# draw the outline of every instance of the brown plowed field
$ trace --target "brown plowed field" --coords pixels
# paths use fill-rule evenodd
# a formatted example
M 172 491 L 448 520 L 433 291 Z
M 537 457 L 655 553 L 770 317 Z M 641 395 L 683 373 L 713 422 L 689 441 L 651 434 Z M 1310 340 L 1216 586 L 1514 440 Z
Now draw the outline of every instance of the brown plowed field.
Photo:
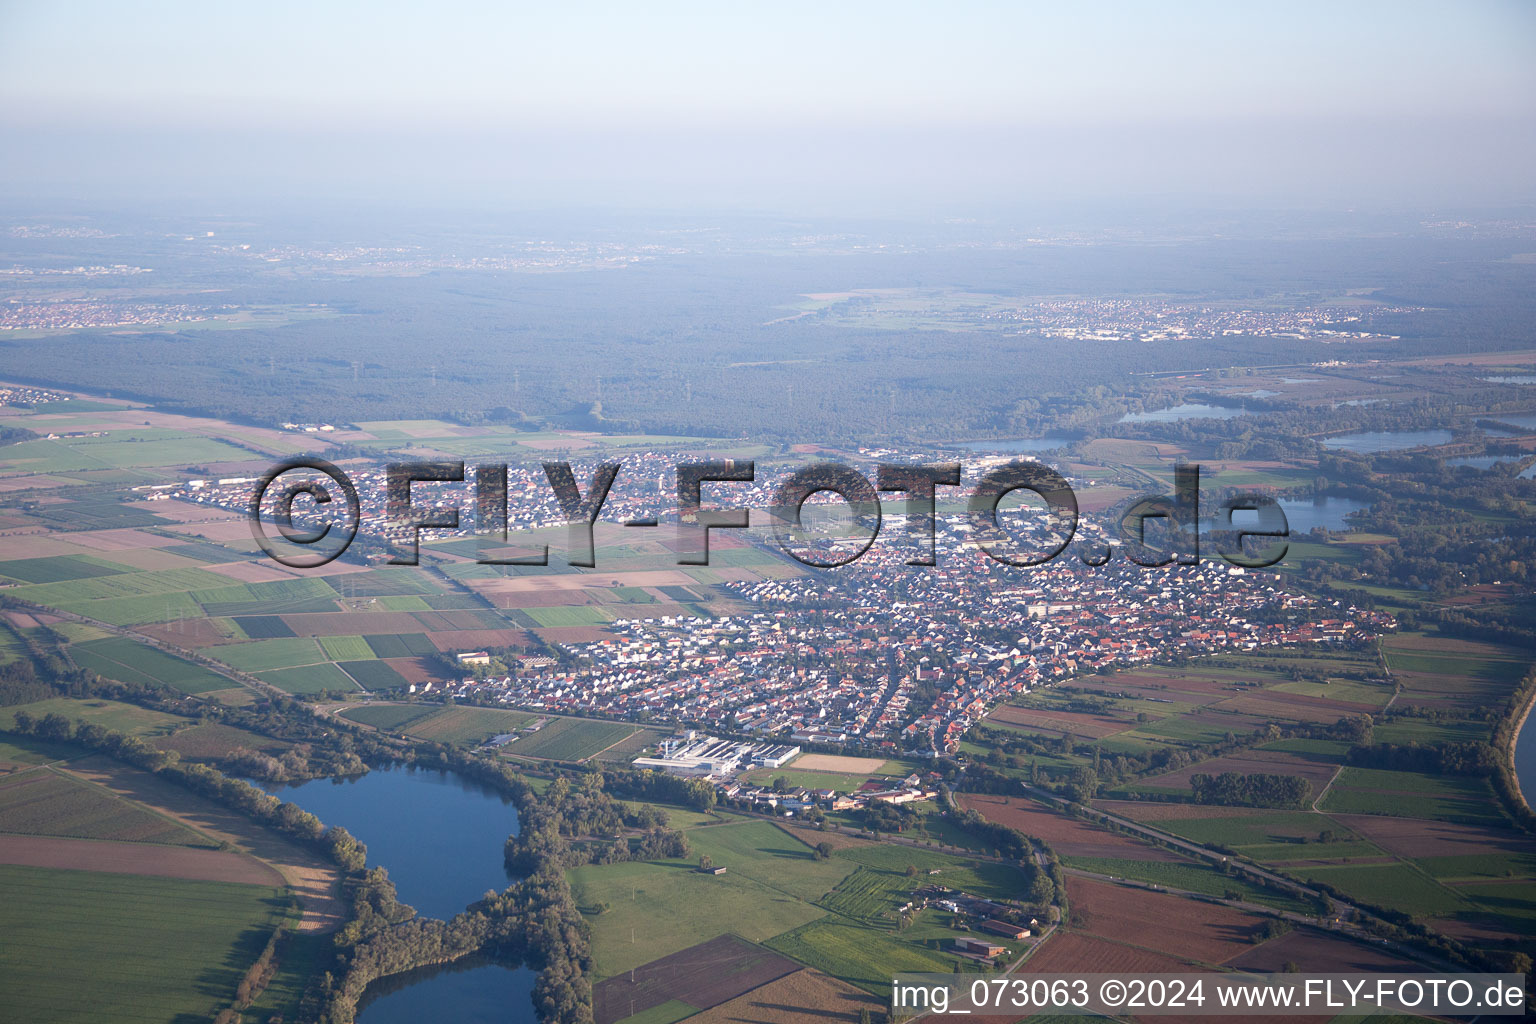
M 990 719 L 1011 725 L 1064 731 L 1087 738 L 1099 738 L 1130 729 L 1134 722 L 1093 714 L 1025 708 L 1004 704 L 990 715 Z
M 1432 820 L 1399 818 L 1379 815 L 1335 814 L 1329 816 L 1390 853 L 1405 859 L 1428 857 L 1467 855 L 1490 856 L 1501 854 L 1512 856 L 1530 850 L 1529 839 L 1512 830 L 1494 829 Z
M 1275 693 L 1272 697 L 1251 693 L 1211 705 L 1226 711 L 1242 712 L 1260 717 L 1315 723 L 1332 723 L 1343 717 L 1361 713 L 1370 713 L 1377 710 L 1376 705 L 1304 697 L 1296 695 Z
M 441 651 L 447 652 L 499 647 L 522 646 L 527 643 L 527 633 L 521 629 L 510 628 L 506 629 L 478 629 L 430 632 L 426 634 L 429 640 Z
M 250 856 L 238 852 L 157 845 L 153 844 L 4 834 L 0 836 L 0 863 L 15 865 L 276 886 L 286 885 L 284 878 L 273 868 Z
M 1311 929 L 1297 929 L 1263 943 L 1230 960 L 1228 966 L 1270 973 L 1279 973 L 1287 962 L 1294 962 L 1302 972 L 1348 973 L 1353 972 L 1417 972 L 1425 970 L 1423 966 L 1384 950 Z
M 1182 859 L 1170 852 L 1047 809 L 1027 798 L 977 794 L 960 794 L 957 798 L 962 807 L 975 810 L 989 820 L 1045 841 L 1061 856 L 1123 858 L 1156 861 L 1178 861 Z
M 1073 931 L 1154 947 L 1173 956 L 1210 964 L 1219 964 L 1252 948 L 1249 936 L 1261 922 L 1261 917 L 1220 905 L 1070 875 L 1066 882 L 1071 905 Z
M 804 969 L 775 980 L 687 1019 L 688 1024 L 800 1024 L 806 1022 L 858 1022 L 861 1009 L 868 1008 L 872 1017 L 879 1019 L 886 1007 L 885 1001 L 812 969 Z
M 1198 968 L 1173 957 L 1088 935 L 1070 932 L 1055 934 L 1022 966 L 1020 974 L 1069 974 L 1085 972 L 1106 973 L 1187 973 Z M 1150 942 L 1157 941 L 1154 935 L 1144 937 Z
M 728 933 L 651 962 L 634 970 L 605 980 L 592 988 L 595 1024 L 609 1024 L 674 999 L 703 1010 L 711 1008 L 801 969 L 796 962 Z

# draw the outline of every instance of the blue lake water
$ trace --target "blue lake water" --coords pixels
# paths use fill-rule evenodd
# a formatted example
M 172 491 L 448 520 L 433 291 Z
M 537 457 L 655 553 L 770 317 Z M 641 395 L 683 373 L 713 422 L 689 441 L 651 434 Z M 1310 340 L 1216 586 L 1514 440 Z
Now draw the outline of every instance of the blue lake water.
M 1361 454 L 1372 454 L 1448 443 L 1452 438 L 1452 431 L 1441 429 L 1382 432 L 1360 432 L 1327 438 L 1322 443 L 1325 448 L 1350 451 Z
M 1459 457 L 1445 460 L 1445 465 L 1456 467 L 1468 466 L 1483 470 L 1489 469 L 1499 461 L 1505 461 L 1504 457 L 1496 456 L 1470 456 L 1466 457 Z
M 316 779 L 293 784 L 260 784 L 263 789 L 316 815 L 327 825 L 342 825 L 368 847 L 368 865 L 386 867 L 401 900 L 416 908 L 420 915 L 448 920 L 490 889 L 500 891 L 514 880 L 503 867 L 504 842 L 517 828 L 516 809 L 508 799 L 488 788 L 447 772 L 397 766 L 346 779 Z
M 1332 531 L 1347 531 L 1350 527 L 1345 518 L 1351 513 L 1369 507 L 1369 503 L 1336 496 L 1326 496 L 1313 500 L 1301 500 L 1281 499 L 1279 503 L 1285 513 L 1288 527 L 1292 537 L 1307 533 L 1315 527 L 1321 526 Z M 1233 527 L 1239 529 L 1246 527 L 1252 528 L 1258 526 L 1258 512 L 1238 512 L 1233 515 Z M 1214 529 L 1220 525 L 1216 520 L 1219 516 L 1207 522 L 1206 529 Z
M 1200 418 L 1223 419 L 1232 418 L 1244 415 L 1243 409 L 1195 403 L 1184 403 L 1168 408 L 1147 412 L 1125 414 L 1116 422 L 1125 423 L 1150 422 L 1171 422 Z
M 1274 391 L 1260 388 L 1252 391 L 1238 393 L 1242 397 L 1248 397 L 1261 399 L 1279 396 L 1282 392 Z
M 979 452 L 1040 452 L 1054 450 L 1075 442 L 1075 438 L 1048 435 L 1040 438 L 1023 438 L 956 442 L 953 447 Z
M 1536 807 L 1536 712 L 1527 717 L 1517 738 L 1514 756 L 1515 771 L 1520 788 L 1527 804 Z
M 316 779 L 293 784 L 259 784 L 262 788 L 315 814 L 327 825 L 342 825 L 368 847 L 368 865 L 387 868 L 400 900 L 413 906 L 421 916 L 449 919 L 490 890 L 502 890 L 515 879 L 504 868 L 504 840 L 518 829 L 516 810 L 508 798 L 487 787 L 444 771 L 397 766 L 346 779 Z M 510 968 L 475 957 L 451 964 L 424 968 L 383 979 L 368 987 L 360 1004 L 360 1024 L 416 1024 L 422 1020 L 458 1024 L 537 1024 L 530 994 L 537 973 L 524 967 Z
M 1536 430 L 1536 414 L 1489 414 L 1487 418 L 1503 424 L 1507 424 L 1527 430 Z
M 1511 384 L 1536 384 L 1536 375 L 1511 375 L 1507 376 L 1493 376 L 1480 378 L 1483 380 L 1489 382 Z
M 420 1024 L 427 1021 L 448 1024 L 535 1024 L 537 1019 L 530 997 L 537 973 L 525 967 L 512 968 L 473 957 L 450 964 L 423 968 L 386 978 L 369 986 L 359 1004 L 359 1024 Z

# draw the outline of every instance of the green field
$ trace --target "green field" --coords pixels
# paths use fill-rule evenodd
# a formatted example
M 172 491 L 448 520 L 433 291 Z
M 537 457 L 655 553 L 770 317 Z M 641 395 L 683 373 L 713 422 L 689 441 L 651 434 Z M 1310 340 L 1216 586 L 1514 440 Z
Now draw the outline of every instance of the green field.
M 9 777 L 0 782 L 0 832 L 191 846 L 213 847 L 214 843 L 169 818 L 122 799 L 103 788 L 49 769 L 41 769 Z
M 247 643 L 223 645 L 208 652 L 209 655 L 235 668 L 252 673 L 319 663 L 327 659 L 314 639 L 308 638 L 287 637 L 252 641 Z
M 765 821 L 691 828 L 687 833 L 693 851 L 688 859 L 582 867 L 569 872 L 575 900 L 589 919 L 596 976 L 604 978 L 696 944 L 701 937 L 730 932 L 759 943 L 825 915 L 812 901 L 837 884 L 855 865 L 837 860 L 817 861 L 808 848 Z M 728 872 L 720 876 L 702 875 L 695 870 L 699 854 L 708 854 Z M 598 915 L 592 911 L 604 902 L 610 908 Z
M 85 555 L 68 555 L 42 558 L 18 559 L 0 562 L 0 575 L 24 583 L 53 583 L 133 572 L 130 568 Z
M 193 694 L 229 688 L 231 680 L 208 669 L 191 663 L 152 647 L 123 637 L 113 637 L 71 646 L 70 653 L 80 667 L 93 670 L 103 676 L 121 681 L 168 686 L 186 693 Z
M 401 726 L 436 713 L 439 709 L 434 705 L 395 705 L 379 704 L 350 708 L 340 712 L 342 718 L 387 731 L 399 731 Z
M 329 636 L 320 638 L 319 643 L 330 661 L 340 662 L 372 660 L 377 656 L 362 636 L 353 635 L 351 636 Z
M 325 691 L 355 691 L 357 687 L 353 680 L 334 664 L 326 663 L 257 673 L 258 678 L 289 693 L 301 695 L 319 693 Z
M 596 626 L 612 621 L 615 614 L 603 608 L 592 606 L 553 606 L 519 609 L 522 613 L 528 616 L 536 625 L 546 627 Z
M 567 718 L 553 718 L 537 731 L 520 738 L 504 749 L 518 756 L 568 761 L 574 761 L 593 756 L 609 746 L 624 740 L 637 730 L 636 726 L 625 723 Z
M 423 633 L 395 635 L 370 635 L 363 638 L 376 658 L 392 658 L 429 656 L 437 653 L 437 649 Z
M 386 663 L 370 658 L 366 660 L 340 662 L 339 667 L 355 680 L 357 684 L 368 690 L 374 690 L 403 688 L 408 685 L 407 680 Z
M 492 708 L 455 707 L 439 710 L 427 716 L 412 720 L 404 731 L 415 737 L 445 743 L 477 746 L 492 736 L 517 730 L 534 720 L 535 716 L 528 713 Z
M 1472 905 L 1454 890 L 1439 884 L 1406 864 L 1363 864 L 1308 868 L 1303 872 L 1307 878 L 1328 884 L 1355 898 L 1416 916 L 1447 916 L 1470 910 Z
M 32 1024 L 82 1024 L 208 1020 L 230 1003 L 243 974 L 288 911 L 283 890 L 257 886 L 0 865 L 0 960 L 0 1006 L 5 1019 Z
M 929 973 L 952 973 L 958 958 L 913 943 L 900 941 L 883 933 L 831 918 L 817 921 L 764 942 L 768 947 L 873 993 L 886 995 L 893 974 L 900 972 Z M 966 959 L 964 970 L 979 971 L 979 966 Z
M 46 700 L 20 706 L 0 708 L 0 728 L 14 728 L 14 711 L 23 710 L 38 720 L 49 713 L 58 713 L 74 722 L 85 722 L 134 736 L 150 737 L 167 735 L 186 725 L 189 719 L 124 703 L 101 699 L 51 698 Z

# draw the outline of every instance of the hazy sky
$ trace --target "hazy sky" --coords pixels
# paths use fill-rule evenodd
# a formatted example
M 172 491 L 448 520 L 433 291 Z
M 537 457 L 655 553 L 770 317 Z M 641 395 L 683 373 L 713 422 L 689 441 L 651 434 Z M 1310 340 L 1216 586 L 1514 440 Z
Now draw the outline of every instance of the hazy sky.
M 1536 2 L 1041 3 L 506 4 L 94 3 L 0 1 L 0 187 L 9 197 L 129 194 L 447 196 L 634 202 L 980 204 L 1002 198 L 1215 195 L 1258 201 L 1493 203 L 1536 200 Z

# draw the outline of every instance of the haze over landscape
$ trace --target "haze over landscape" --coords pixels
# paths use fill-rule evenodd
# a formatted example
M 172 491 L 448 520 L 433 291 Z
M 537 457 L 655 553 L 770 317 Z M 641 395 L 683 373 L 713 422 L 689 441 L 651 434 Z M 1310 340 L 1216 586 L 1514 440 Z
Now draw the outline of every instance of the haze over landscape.
M 120 5 L 0 2 L 0 834 L 0 1021 L 718 1024 L 900 1021 L 898 974 L 929 974 L 1021 994 L 1057 975 L 1198 976 L 1214 990 L 1270 976 L 1529 973 L 1536 950 L 1536 665 L 1536 8 L 1524 3 L 775 5 Z M 1100 1004 L 1056 1003 L 1027 1019 L 1142 1019 Z M 1367 1009 L 1310 1006 L 1289 1019 L 1353 1022 Z

